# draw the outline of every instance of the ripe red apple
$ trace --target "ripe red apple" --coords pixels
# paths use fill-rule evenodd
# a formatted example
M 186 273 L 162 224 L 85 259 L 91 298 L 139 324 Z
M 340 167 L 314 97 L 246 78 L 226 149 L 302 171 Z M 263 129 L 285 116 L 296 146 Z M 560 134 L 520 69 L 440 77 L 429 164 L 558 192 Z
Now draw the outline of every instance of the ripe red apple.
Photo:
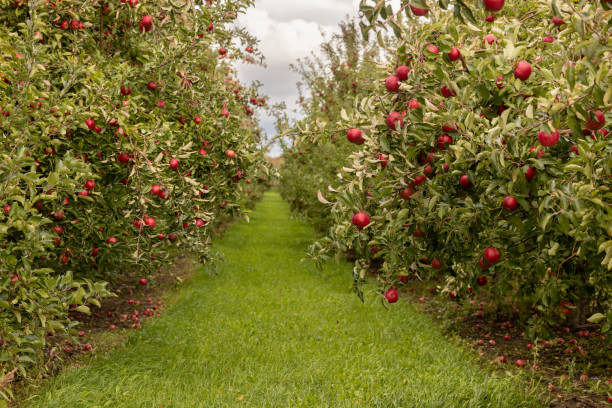
M 177 170 L 179 165 L 179 161 L 177 159 L 173 158 L 169 160 L 169 168 L 172 170 Z
M 500 11 L 504 6 L 505 0 L 483 0 L 483 4 L 484 4 L 486 10 L 491 11 Z
M 540 143 L 544 146 L 546 146 L 550 147 L 556 145 L 559 140 L 560 136 L 558 130 L 553 131 L 555 132 L 550 133 L 550 134 L 543 131 L 538 132 L 538 139 Z
M 531 65 L 526 61 L 522 60 L 517 63 L 517 64 L 514 71 L 514 76 L 519 79 L 523 81 L 527 80 L 530 76 L 532 71 Z
M 177 235 L 173 234 L 175 233 L 170 233 L 168 237 L 171 242 L 176 242 L 178 239 Z
M 367 213 L 363 212 L 357 212 L 352 216 L 351 221 L 353 225 L 357 226 L 360 230 L 365 227 L 370 223 L 370 217 Z
M 431 266 L 435 269 L 441 269 L 443 267 L 443 263 L 437 258 L 434 258 L 431 263 Z
M 411 99 L 408 104 L 408 107 L 411 109 L 416 109 L 420 108 L 420 106 L 419 102 L 415 99 Z
M 388 159 L 387 156 L 383 155 L 384 154 L 380 154 L 378 155 L 378 159 L 380 162 L 382 168 L 386 167 L 388 163 Z
M 153 23 L 153 18 L 150 16 L 146 15 L 142 17 L 140 23 L 140 30 L 144 29 L 147 32 L 151 30 Z
M 231 158 L 229 159 L 233 159 L 237 156 L 236 155 L 235 151 L 231 149 L 227 149 L 225 152 L 226 157 Z
M 525 177 L 527 181 L 531 181 L 534 178 L 535 174 L 535 168 L 533 167 L 529 167 L 526 173 L 525 172 Z
M 139 283 L 140 285 L 145 286 L 146 286 L 148 282 L 146 278 L 140 278 Z
M 108 243 L 113 244 L 117 243 L 117 239 L 114 237 L 110 237 L 105 241 Z
M 486 21 L 489 22 L 493 22 L 495 20 L 495 16 L 493 15 L 487 15 L 485 18 Z
M 412 6 L 410 6 L 410 8 L 414 15 L 419 16 L 424 16 L 428 14 L 429 10 L 429 9 L 420 8 Z
M 453 141 L 453 139 L 447 134 L 445 134 L 437 138 L 437 145 L 440 150 L 444 150 L 446 149 L 446 145 L 452 143 Z
M 469 188 L 473 185 L 472 184 L 467 174 L 464 174 L 460 176 L 460 178 L 459 183 L 461 187 L 465 188 Z
M 353 128 L 348 130 L 347 135 L 347 139 L 352 143 L 359 145 L 364 144 L 365 140 L 362 135 L 362 131 L 361 130 L 356 128 Z
M 490 34 L 489 34 L 484 37 L 484 41 L 486 42 L 490 45 L 494 43 L 496 41 L 496 37 L 494 35 Z
M 516 366 L 520 368 L 521 367 L 525 366 L 526 362 L 524 360 L 520 359 L 519 358 L 516 362 Z
M 438 48 L 434 45 L 431 44 L 427 46 L 427 50 L 432 53 L 437 54 L 439 54 L 439 52 Z
M 400 81 L 404 81 L 408 79 L 408 76 L 411 70 L 408 66 L 404 65 L 400 66 L 396 69 L 396 74 L 398 78 Z
M 418 175 L 414 177 L 414 181 L 413 182 L 416 186 L 424 184 L 426 182 L 427 178 L 425 175 Z
M 90 190 L 94 189 L 96 185 L 95 181 L 91 180 L 87 180 L 85 184 L 85 188 L 88 190 Z
M 151 189 L 151 194 L 157 196 L 159 195 L 161 191 L 162 191 L 160 186 L 158 185 L 153 185 Z
M 499 261 L 500 257 L 500 253 L 498 249 L 490 247 L 484 249 L 483 255 L 484 259 L 490 264 L 493 264 Z
M 555 40 L 556 39 L 552 36 L 544 36 L 542 39 L 543 42 L 549 43 L 553 43 Z
M 415 194 L 415 191 L 412 186 L 407 186 L 406 188 L 401 191 L 400 195 L 402 199 L 407 200 L 413 195 Z
M 451 61 L 455 61 L 459 59 L 460 59 L 461 55 L 460 51 L 455 47 L 451 47 L 451 51 L 448 53 L 448 57 L 450 60 Z
M 449 98 L 455 96 L 456 94 L 454 90 L 450 88 L 449 88 L 445 85 L 443 85 L 440 90 L 441 95 L 445 97 L 445 98 Z
M 565 24 L 564 20 L 555 16 L 553 16 L 552 21 L 552 23 L 556 26 L 560 26 Z
M 390 92 L 397 92 L 399 89 L 399 78 L 396 76 L 388 76 L 385 81 L 385 85 L 386 89 Z
M 156 221 L 154 218 L 147 216 L 144 219 L 145 226 L 146 225 L 150 227 L 153 228 L 156 226 Z
M 605 126 L 606 120 L 604 113 L 600 110 L 596 110 L 592 112 L 592 113 L 585 123 L 585 127 L 590 130 L 595 131 L 593 130 L 598 130 L 604 127 Z
M 508 211 L 512 211 L 516 210 L 518 206 L 518 202 L 514 196 L 510 195 L 510 196 L 505 197 L 503 201 L 503 208 Z
M 477 283 L 479 286 L 483 286 L 487 284 L 488 280 L 487 276 L 486 276 L 482 275 L 484 276 L 479 276 L 477 279 Z
M 92 130 L 96 127 L 96 123 L 94 119 L 92 118 L 88 118 L 90 119 L 85 120 L 85 123 L 87 127 L 91 130 Z
M 155 81 L 149 81 L 147 84 L 147 88 L 152 91 L 155 91 L 157 89 L 158 85 Z
M 223 108 L 222 110 L 221 108 L 221 115 L 224 116 L 226 117 L 224 118 L 228 118 L 230 113 L 227 109 Z
M 11 205 L 5 205 L 3 208 L 3 210 L 5 214 L 5 215 L 9 215 L 11 209 Z
M 491 265 L 485 261 L 483 257 L 480 257 L 478 261 L 478 266 L 483 270 L 488 269 Z
M 392 112 L 387 116 L 386 121 L 386 123 L 389 129 L 394 130 L 396 130 L 396 124 L 398 124 L 399 122 L 400 127 L 403 127 L 403 120 L 402 115 L 398 112 Z
M 397 302 L 398 298 L 398 294 L 396 288 L 392 287 L 393 288 L 388 289 L 384 294 L 389 303 L 393 303 Z
M 198 117 L 195 117 L 194 120 L 195 124 L 197 125 L 201 123 L 202 119 L 199 115 Z

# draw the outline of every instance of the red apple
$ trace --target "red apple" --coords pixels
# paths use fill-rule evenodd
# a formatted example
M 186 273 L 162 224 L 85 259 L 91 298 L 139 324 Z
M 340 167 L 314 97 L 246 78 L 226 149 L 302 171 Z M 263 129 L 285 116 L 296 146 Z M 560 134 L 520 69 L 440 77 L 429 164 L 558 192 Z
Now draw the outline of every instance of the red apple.
M 411 109 L 416 109 L 420 108 L 420 104 L 419 104 L 418 100 L 414 99 L 411 99 L 408 104 L 408 107 Z
M 237 156 L 236 155 L 235 151 L 231 149 L 227 149 L 225 152 L 226 157 L 231 158 L 229 159 L 233 159 Z
M 525 172 L 525 177 L 527 181 L 531 181 L 534 178 L 535 174 L 535 168 L 533 167 L 529 167 L 526 173 Z
M 585 123 L 585 127 L 590 130 L 595 131 L 593 130 L 598 130 L 604 127 L 606 122 L 606 119 L 604 113 L 600 110 L 596 110 L 594 111 L 593 111 L 591 116 L 589 117 Z
M 460 59 L 461 55 L 460 51 L 456 48 L 455 47 L 451 47 L 451 51 L 448 53 L 448 57 L 450 60 L 451 61 L 455 61 L 459 59 Z
M 87 127 L 91 130 L 92 130 L 96 127 L 96 123 L 94 119 L 92 118 L 88 118 L 90 119 L 85 120 L 85 123 Z
M 473 185 L 472 184 L 467 174 L 462 174 L 459 181 L 460 186 L 464 188 L 469 188 Z
M 486 10 L 491 11 L 500 11 L 504 6 L 505 0 L 483 0 L 483 4 L 484 4 Z
M 445 98 L 449 98 L 454 96 L 456 95 L 455 91 L 445 85 L 443 85 L 440 90 L 441 95 L 445 97 Z
M 394 130 L 396 130 L 396 124 L 398 124 L 399 122 L 400 127 L 403 127 L 403 120 L 402 115 L 398 112 L 392 112 L 387 116 L 386 121 L 386 123 L 389 129 Z
M 488 281 L 487 276 L 479 276 L 477 279 L 477 283 L 479 286 L 483 286 L 486 285 Z
M 367 213 L 363 212 L 357 212 L 352 216 L 351 220 L 352 224 L 358 227 L 358 229 L 361 229 L 367 226 L 370 222 L 370 217 Z
M 347 135 L 347 139 L 352 143 L 359 145 L 363 144 L 366 141 L 363 137 L 361 129 L 353 128 L 348 130 Z
M 420 8 L 412 6 L 410 6 L 410 8 L 414 15 L 419 16 L 424 16 L 428 14 L 429 10 L 429 9 Z
M 427 50 L 432 53 L 437 54 L 439 54 L 439 52 L 438 48 L 434 45 L 431 45 L 431 44 L 427 46 Z
M 556 26 L 560 26 L 565 24 L 564 20 L 555 16 L 553 16 L 552 21 L 552 23 Z
M 441 269 L 443 266 L 442 262 L 437 258 L 434 258 L 431 263 L 431 266 L 435 269 Z
M 179 161 L 177 159 L 173 158 L 169 160 L 169 168 L 172 170 L 177 170 L 179 165 Z
M 517 63 L 514 72 L 515 77 L 523 81 L 527 80 L 530 76 L 532 71 L 531 65 L 526 61 L 522 60 Z
M 498 249 L 490 247 L 484 249 L 483 255 L 484 259 L 490 264 L 493 264 L 499 261 L 500 257 L 500 253 Z
M 401 191 L 400 195 L 402 199 L 407 200 L 414 194 L 415 194 L 415 191 L 411 186 L 407 186 L 406 188 Z
M 144 29 L 147 32 L 151 30 L 153 23 L 153 18 L 150 16 L 146 15 L 142 17 L 140 23 L 140 30 Z
M 397 92 L 399 89 L 399 78 L 396 76 L 388 76 L 385 81 L 385 85 L 386 89 L 390 92 Z
M 513 211 L 517 209 L 518 208 L 518 204 L 516 199 L 514 196 L 510 195 L 510 196 L 505 197 L 503 201 L 503 208 L 507 211 Z
M 490 45 L 494 43 L 496 41 L 496 37 L 494 35 L 490 34 L 489 34 L 484 37 L 484 41 L 486 42 Z
M 549 134 L 541 130 L 538 134 L 538 139 L 541 145 L 549 147 L 556 145 L 559 140 L 560 135 L 557 129 L 555 131 Z
M 384 293 L 384 294 L 389 303 L 393 303 L 397 302 L 398 298 L 398 294 L 396 289 L 393 287 L 389 289 Z
M 404 65 L 400 66 L 396 69 L 396 74 L 398 78 L 400 81 L 404 81 L 408 79 L 408 76 L 411 70 L 408 66 Z
M 88 190 L 90 190 L 94 189 L 96 185 L 95 181 L 91 180 L 87 180 L 85 184 L 85 188 Z
M 139 280 L 139 284 L 143 286 L 146 286 L 148 282 L 146 278 L 142 278 Z

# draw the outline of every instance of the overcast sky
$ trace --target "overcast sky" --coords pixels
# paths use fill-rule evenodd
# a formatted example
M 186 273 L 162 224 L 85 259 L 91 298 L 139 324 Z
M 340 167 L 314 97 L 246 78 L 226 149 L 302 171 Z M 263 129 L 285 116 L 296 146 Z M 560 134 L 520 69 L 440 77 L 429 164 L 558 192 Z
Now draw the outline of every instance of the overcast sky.
M 250 9 L 238 19 L 238 25 L 245 27 L 261 41 L 258 49 L 265 55 L 267 68 L 244 64 L 238 65 L 238 76 L 242 82 L 261 81 L 263 85 L 262 93 L 269 96 L 271 103 L 286 102 L 289 116 L 295 119 L 298 94 L 296 84 L 298 78 L 288 67 L 299 58 L 307 57 L 313 51 L 318 52 L 322 41 L 321 30 L 326 33 L 337 31 L 338 24 L 348 16 L 353 17 L 357 15 L 359 0 L 256 0 L 255 7 Z M 268 135 L 275 135 L 273 118 L 267 117 L 260 113 L 260 120 Z M 279 156 L 280 150 L 276 147 L 271 153 Z

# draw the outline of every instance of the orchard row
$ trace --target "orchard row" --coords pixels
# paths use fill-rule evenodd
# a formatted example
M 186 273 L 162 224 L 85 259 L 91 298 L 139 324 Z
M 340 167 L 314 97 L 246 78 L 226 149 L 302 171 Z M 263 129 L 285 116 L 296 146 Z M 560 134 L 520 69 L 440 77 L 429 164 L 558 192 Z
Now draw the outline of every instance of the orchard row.
M 177 254 L 193 253 L 205 262 L 214 224 L 240 215 L 260 194 L 272 177 L 260 148 L 261 136 L 253 111 L 267 106 L 255 87 L 246 87 L 233 78 L 232 60 L 255 62 L 255 39 L 231 22 L 253 2 L 243 1 L 174 2 L 170 1 L 49 1 L 0 2 L 0 48 L 3 56 L 0 62 L 0 252 L 0 375 L 17 367 L 21 376 L 33 375 L 26 370 L 58 347 L 58 339 L 76 334 L 79 322 L 68 320 L 68 312 L 90 313 L 90 306 L 98 307 L 102 298 L 111 295 L 107 285 L 127 274 L 142 285 L 148 285 L 151 272 L 167 267 Z
M 282 191 L 294 208 L 313 220 L 326 235 L 311 247 L 311 256 L 319 261 L 336 253 L 355 258 L 354 274 L 357 288 L 370 272 L 376 272 L 387 301 L 397 301 L 397 285 L 416 278 L 438 282 L 442 294 L 460 302 L 475 295 L 490 298 L 500 309 L 530 320 L 534 334 L 565 319 L 574 327 L 590 322 L 603 324 L 604 331 L 609 329 L 612 279 L 612 143 L 606 127 L 610 125 L 612 49 L 609 38 L 611 18 L 609 2 L 521 1 L 409 1 L 398 11 L 383 3 L 362 2 L 361 37 L 354 32 L 349 47 L 325 44 L 336 51 L 332 58 L 318 62 L 327 67 L 307 83 L 312 96 L 302 103 L 307 118 L 292 129 L 292 146 L 285 153 L 286 162 L 282 172 Z M 345 58 L 350 50 L 359 52 L 357 61 Z M 338 76 L 336 66 L 342 66 L 349 79 Z M 347 80 L 357 85 L 349 94 Z M 377 41 L 368 39 L 375 32 Z

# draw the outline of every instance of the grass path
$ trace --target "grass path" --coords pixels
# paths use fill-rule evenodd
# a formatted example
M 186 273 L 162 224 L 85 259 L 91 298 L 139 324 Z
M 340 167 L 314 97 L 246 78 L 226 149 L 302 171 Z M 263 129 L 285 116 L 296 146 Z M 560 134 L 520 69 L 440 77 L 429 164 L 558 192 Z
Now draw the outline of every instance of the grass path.
M 39 396 L 28 406 L 49 408 L 140 407 L 146 408 L 281 407 L 454 407 L 537 407 L 534 397 L 524 395 L 516 381 L 509 378 L 493 378 L 478 366 L 474 359 L 446 340 L 429 318 L 415 311 L 411 305 L 400 301 L 386 310 L 372 294 L 364 304 L 350 291 L 350 264 L 331 263 L 318 272 L 313 264 L 299 262 L 313 236 L 312 228 L 299 221 L 290 219 L 287 206 L 276 192 L 269 192 L 252 215 L 250 224 L 238 222 L 214 247 L 226 256 L 216 277 L 200 270 L 181 290 L 174 304 L 163 316 L 132 335 L 125 347 L 93 361 L 85 368 L 70 368 L 44 385 Z

